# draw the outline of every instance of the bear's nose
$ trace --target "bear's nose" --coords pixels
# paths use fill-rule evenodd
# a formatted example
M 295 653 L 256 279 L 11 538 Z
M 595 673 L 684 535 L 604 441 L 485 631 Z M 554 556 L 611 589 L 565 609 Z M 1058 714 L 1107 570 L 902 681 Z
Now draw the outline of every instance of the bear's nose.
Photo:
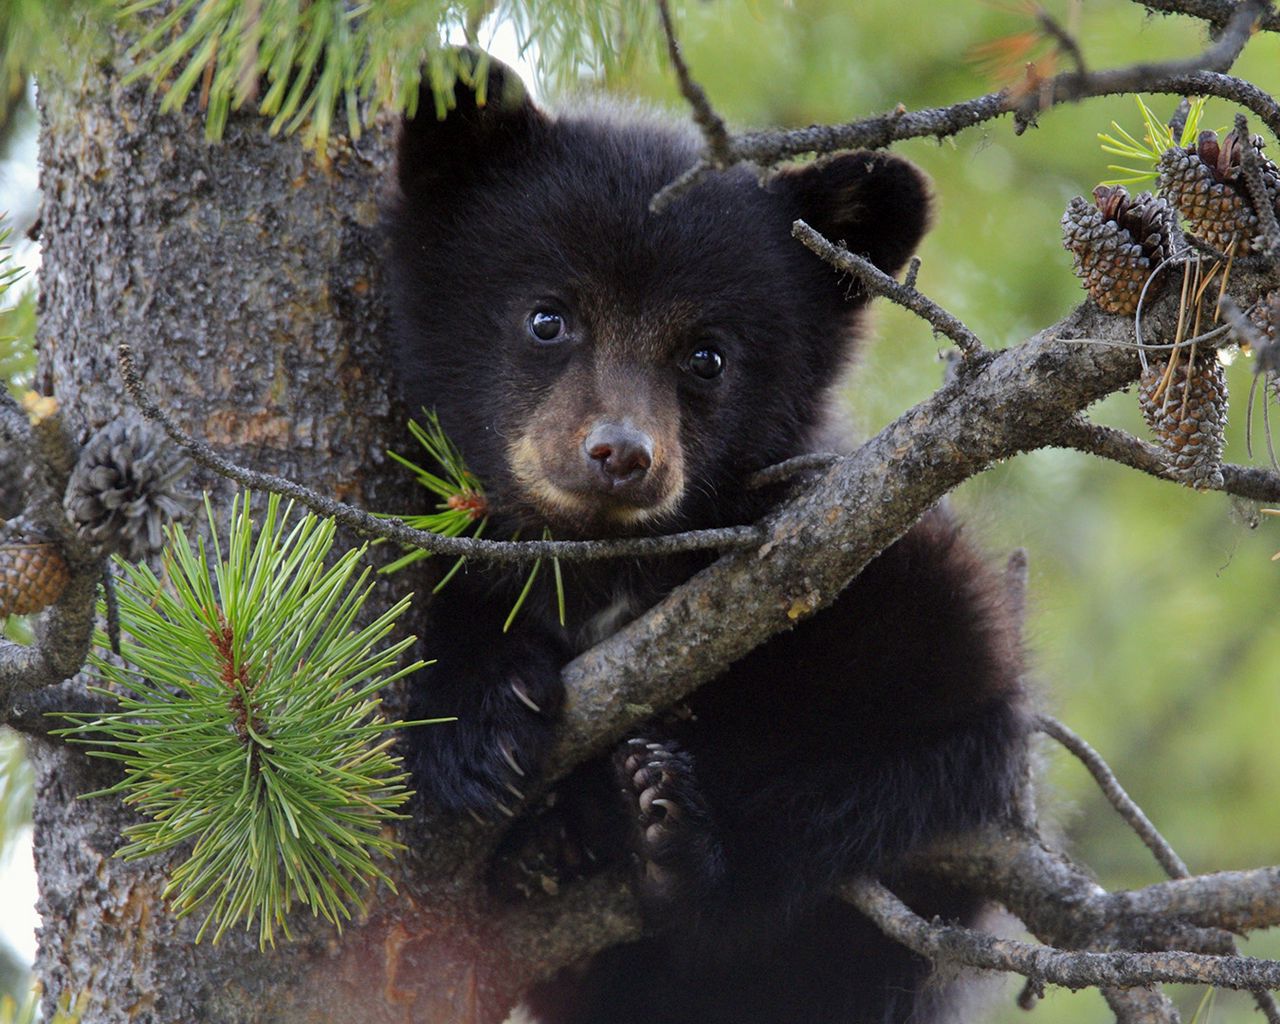
M 651 466 L 653 458 L 653 441 L 645 432 L 625 424 L 606 422 L 595 425 L 584 441 L 583 451 L 588 464 L 595 466 L 605 484 L 612 489 L 632 484 L 640 480 Z

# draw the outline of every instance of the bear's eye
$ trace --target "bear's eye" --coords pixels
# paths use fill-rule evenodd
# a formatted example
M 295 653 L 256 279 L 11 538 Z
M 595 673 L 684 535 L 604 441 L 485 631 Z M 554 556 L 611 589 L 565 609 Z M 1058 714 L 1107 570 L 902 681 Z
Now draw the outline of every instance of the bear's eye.
M 559 340 L 564 336 L 566 328 L 564 316 L 550 309 L 540 308 L 531 313 L 527 321 L 527 328 L 535 340 L 541 343 L 551 343 Z
M 705 346 L 697 349 L 690 356 L 686 365 L 689 372 L 700 379 L 709 380 L 719 376 L 723 372 L 725 361 L 721 353 L 713 347 Z

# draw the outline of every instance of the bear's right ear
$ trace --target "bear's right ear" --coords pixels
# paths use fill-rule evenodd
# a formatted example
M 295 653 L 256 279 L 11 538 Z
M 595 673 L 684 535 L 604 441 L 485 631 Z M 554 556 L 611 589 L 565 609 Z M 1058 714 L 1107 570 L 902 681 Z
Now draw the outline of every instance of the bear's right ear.
M 798 216 L 832 241 L 870 259 L 873 265 L 894 276 L 912 255 L 930 222 L 930 201 L 928 181 L 913 164 L 884 152 L 859 151 L 822 159 L 806 165 L 782 170 L 771 180 L 770 189 L 790 195 Z
M 521 79 L 511 68 L 476 49 L 460 48 L 451 55 L 457 57 L 458 67 L 452 106 L 440 119 L 429 78 L 431 68 L 424 67 L 415 117 L 403 119 L 397 150 L 397 180 L 405 194 L 425 185 L 444 184 L 466 177 L 470 169 L 510 157 L 546 124 L 546 118 L 534 105 Z

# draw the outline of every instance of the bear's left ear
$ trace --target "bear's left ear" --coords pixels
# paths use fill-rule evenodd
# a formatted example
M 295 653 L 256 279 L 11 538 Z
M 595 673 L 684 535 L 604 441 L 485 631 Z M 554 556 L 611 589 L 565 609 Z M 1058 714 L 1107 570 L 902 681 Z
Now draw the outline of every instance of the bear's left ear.
M 914 252 L 928 226 L 930 217 L 930 198 L 927 179 L 912 163 L 884 153 L 859 151 L 784 171 L 771 180 L 769 187 L 791 196 L 797 216 L 831 240 L 868 259 L 887 274 L 896 274 Z

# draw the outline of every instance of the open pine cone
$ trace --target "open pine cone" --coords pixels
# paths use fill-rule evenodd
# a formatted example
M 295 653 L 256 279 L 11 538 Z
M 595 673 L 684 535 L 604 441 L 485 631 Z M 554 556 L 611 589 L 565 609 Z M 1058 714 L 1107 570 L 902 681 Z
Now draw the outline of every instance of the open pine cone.
M 1194 145 L 1169 149 L 1161 156 L 1158 167 L 1161 193 L 1172 202 L 1187 220 L 1191 231 L 1213 247 L 1225 252 L 1235 242 L 1237 255 L 1244 255 L 1255 249 L 1261 223 L 1251 202 L 1241 174 L 1241 154 L 1244 146 L 1252 146 L 1261 164 L 1264 183 L 1274 206 L 1280 214 L 1280 168 L 1262 156 L 1263 140 L 1258 136 L 1243 138 L 1233 129 L 1219 144 L 1217 132 L 1203 131 Z
M 1154 268 L 1171 255 L 1176 231 L 1176 214 L 1168 203 L 1145 192 L 1132 199 L 1122 186 L 1099 186 L 1094 189 L 1094 204 L 1079 196 L 1072 199 L 1062 219 L 1065 247 L 1074 254 L 1074 272 L 1081 278 L 1094 301 L 1106 312 L 1129 315 L 1136 311 L 1143 287 Z M 1158 278 L 1149 291 L 1152 295 L 1163 285 Z
M 65 510 L 81 536 L 105 553 L 118 552 L 131 561 L 141 561 L 162 547 L 164 523 L 187 514 L 192 501 L 174 487 L 187 470 L 187 460 L 174 452 L 152 428 L 139 420 L 118 420 L 100 429 L 86 444 L 71 475 L 64 500 Z

